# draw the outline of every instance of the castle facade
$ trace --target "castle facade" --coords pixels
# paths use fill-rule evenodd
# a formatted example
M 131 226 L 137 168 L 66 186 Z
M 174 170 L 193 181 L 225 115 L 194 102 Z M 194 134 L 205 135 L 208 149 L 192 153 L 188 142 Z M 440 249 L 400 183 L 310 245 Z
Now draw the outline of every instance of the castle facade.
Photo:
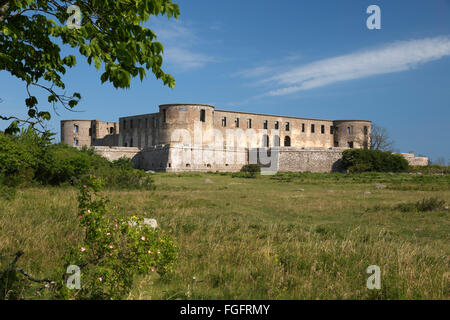
M 138 166 L 146 170 L 169 171 L 203 170 L 236 171 L 251 161 L 250 150 L 271 150 L 275 148 L 284 152 L 306 152 L 310 151 L 331 153 L 334 151 L 340 153 L 347 148 L 369 148 L 370 144 L 371 120 L 326 120 L 219 110 L 210 105 L 196 104 L 168 104 L 159 106 L 159 112 L 133 116 L 121 117 L 118 123 L 108 123 L 95 120 L 69 120 L 61 121 L 61 141 L 74 146 L 97 146 L 110 147 L 123 153 L 131 148 L 139 150 L 139 156 L 134 158 Z

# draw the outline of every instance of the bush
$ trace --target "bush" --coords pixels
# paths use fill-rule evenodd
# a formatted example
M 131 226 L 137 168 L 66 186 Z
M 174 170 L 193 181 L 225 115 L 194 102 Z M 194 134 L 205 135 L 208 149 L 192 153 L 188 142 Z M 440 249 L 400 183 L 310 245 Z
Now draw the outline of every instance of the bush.
M 256 173 L 260 173 L 261 172 L 261 168 L 258 165 L 254 164 L 247 164 L 249 165 L 245 165 L 241 168 L 240 172 Z
M 75 148 L 70 147 L 64 144 L 56 144 L 47 148 L 45 156 L 46 162 L 37 169 L 37 180 L 43 183 L 43 184 L 58 185 L 68 182 L 72 183 L 78 178 L 89 173 L 92 167 L 90 157 L 87 153 L 81 152 Z
M 45 279 L 41 280 L 34 279 L 23 270 L 16 268 L 17 260 L 23 255 L 23 251 L 19 251 L 14 258 L 4 256 L 0 249 L 0 299 L 22 299 L 49 287 L 53 298 L 64 299 L 125 299 L 129 294 L 136 276 L 157 273 L 162 277 L 172 272 L 178 255 L 178 249 L 172 237 L 158 228 L 154 228 L 144 223 L 144 219 L 137 217 L 118 217 L 114 213 L 118 208 L 112 206 L 107 198 L 103 197 L 100 192 L 104 185 L 101 179 L 90 176 L 83 178 L 78 198 L 78 223 L 75 227 L 79 228 L 82 236 L 81 241 L 68 250 L 59 268 L 53 272 L 54 280 Z M 81 272 L 80 287 L 69 289 L 67 285 L 72 284 L 67 271 L 69 266 L 75 266 Z M 40 287 L 37 292 L 31 282 L 38 282 Z
M 407 160 L 403 156 L 377 150 L 350 149 L 343 152 L 342 164 L 345 169 L 352 173 L 369 172 L 405 172 L 409 167 Z
M 9 201 L 13 200 L 16 196 L 17 190 L 17 188 L 5 185 L 0 185 L 0 198 L 4 199 L 8 201 Z
M 410 166 L 409 171 L 410 172 L 414 173 L 431 174 L 450 174 L 450 166 L 436 165 L 429 165 L 427 166 Z
M 116 160 L 115 159 L 112 163 L 112 167 L 114 168 L 118 168 L 128 170 L 133 170 L 134 168 L 132 162 L 130 158 L 123 157 Z
M 177 258 L 178 250 L 172 238 L 159 229 L 154 229 L 144 224 L 142 219 L 137 217 L 127 218 L 115 217 L 107 214 L 116 209 L 111 208 L 108 200 L 99 193 L 103 185 L 100 179 L 89 177 L 80 188 L 79 201 L 79 216 L 80 226 L 84 232 L 84 238 L 81 243 L 71 250 L 66 257 L 66 266 L 60 273 L 65 274 L 65 268 L 70 265 L 80 266 L 82 273 L 81 288 L 77 290 L 69 290 L 66 285 L 67 279 L 63 279 L 59 284 L 56 297 L 68 299 L 124 299 L 131 290 L 134 278 L 138 275 L 150 274 L 156 272 L 162 276 L 173 271 L 173 265 Z
M 100 177 L 105 181 L 107 188 L 117 189 L 154 190 L 154 182 L 153 178 L 142 170 L 135 169 L 113 168 L 104 168 L 103 170 L 99 170 L 94 172 L 95 175 Z
M 0 182 L 9 186 L 20 186 L 29 185 L 34 180 L 38 180 L 38 175 L 41 169 L 48 165 L 47 148 L 50 146 L 52 134 L 47 133 L 39 134 L 32 128 L 28 128 L 21 131 L 19 135 L 6 135 L 0 132 L 0 174 L 3 178 Z
M 414 203 L 403 203 L 398 205 L 393 208 L 397 210 L 398 210 L 402 212 L 422 212 L 437 211 L 444 210 L 446 207 L 446 203 L 445 201 L 435 197 L 431 197 L 433 198 L 424 199 Z
M 27 147 L 27 145 L 16 141 L 9 136 L 0 133 L 0 174 L 2 177 L 2 183 L 15 186 L 29 183 L 32 178 L 33 178 L 34 172 L 33 168 L 37 167 L 38 159 Z
M 61 143 L 51 145 L 51 135 L 47 134 L 41 135 L 30 128 L 23 131 L 18 135 L 6 135 L 0 132 L 0 174 L 1 196 L 9 199 L 13 197 L 14 188 L 31 184 L 34 181 L 46 185 L 60 185 L 65 183 L 76 184 L 86 175 L 93 174 L 103 178 L 106 182 L 108 187 L 113 188 L 142 189 L 150 190 L 154 188 L 153 179 L 143 171 L 134 169 L 130 159 L 122 158 L 112 162 L 94 152 L 92 148 L 84 147 L 80 150 Z
M 251 178 L 254 178 L 259 174 L 261 173 L 261 169 L 258 165 L 254 164 L 247 164 L 249 165 L 244 165 L 238 173 L 234 173 L 233 172 L 232 177 Z

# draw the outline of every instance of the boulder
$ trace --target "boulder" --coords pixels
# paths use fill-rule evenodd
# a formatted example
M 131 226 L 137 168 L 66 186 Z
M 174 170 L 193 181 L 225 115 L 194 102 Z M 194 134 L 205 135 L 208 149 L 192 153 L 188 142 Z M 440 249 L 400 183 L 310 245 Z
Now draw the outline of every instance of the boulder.
M 158 226 L 158 224 L 156 220 L 154 219 L 144 218 L 144 224 L 149 226 L 154 229 L 156 229 Z
M 138 225 L 139 224 L 135 221 L 131 220 L 128 221 L 129 226 L 134 227 L 142 228 L 142 225 L 148 226 L 151 228 L 156 229 L 158 226 L 158 224 L 156 220 L 155 219 L 145 218 L 144 219 L 143 223 Z

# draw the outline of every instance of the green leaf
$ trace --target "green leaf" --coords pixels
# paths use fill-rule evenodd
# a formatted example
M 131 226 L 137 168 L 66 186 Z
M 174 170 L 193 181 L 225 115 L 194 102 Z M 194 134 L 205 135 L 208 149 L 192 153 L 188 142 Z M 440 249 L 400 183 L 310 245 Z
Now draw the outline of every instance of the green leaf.
M 38 117 L 42 118 L 44 120 L 50 120 L 51 118 L 51 117 L 50 113 L 45 111 L 46 112 L 40 112 L 38 113 Z
M 30 108 L 35 107 L 37 105 L 38 101 L 36 97 L 32 96 L 26 99 L 25 100 L 26 106 Z
M 65 89 L 66 69 L 73 67 L 77 64 L 75 55 L 63 56 L 62 46 L 69 46 L 79 51 L 89 63 L 94 61 L 94 66 L 98 71 L 104 63 L 105 71 L 100 78 L 102 83 L 111 82 L 115 88 L 128 88 L 131 84 L 131 79 L 137 77 L 143 81 L 149 71 L 166 85 L 172 88 L 176 85 L 173 77 L 162 70 L 163 61 L 162 56 L 164 48 L 162 44 L 156 41 L 157 33 L 141 26 L 153 16 L 161 15 L 178 18 L 180 13 L 178 5 L 169 0 L 102 1 L 75 1 L 80 7 L 83 19 L 81 29 L 68 29 L 66 23 L 69 15 L 65 10 L 65 6 L 51 6 L 48 1 L 38 0 L 9 0 L 10 12 L 16 13 L 15 18 L 5 20 L 0 26 L 0 68 L 29 85 L 39 84 L 39 88 L 44 90 Z M 37 107 L 38 102 L 35 96 L 25 99 L 26 107 L 30 109 Z M 62 93 L 48 96 L 49 103 L 58 103 L 57 95 Z M 41 118 L 49 118 L 45 112 Z M 75 107 L 75 101 L 68 104 Z M 81 96 L 73 96 L 79 100 Z M 94 18 L 91 22 L 88 17 Z

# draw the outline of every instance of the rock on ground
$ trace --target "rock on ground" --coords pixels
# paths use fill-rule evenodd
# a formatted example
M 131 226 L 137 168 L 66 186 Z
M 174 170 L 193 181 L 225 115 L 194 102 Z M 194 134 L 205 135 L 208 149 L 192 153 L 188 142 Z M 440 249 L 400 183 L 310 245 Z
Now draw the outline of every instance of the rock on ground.
M 144 218 L 144 224 L 149 226 L 154 229 L 158 227 L 158 224 L 156 220 L 154 219 Z
M 154 229 L 156 229 L 158 226 L 158 224 L 156 220 L 155 219 L 145 218 L 144 219 L 143 225 L 149 226 L 150 227 Z M 131 227 L 136 227 L 137 225 L 140 228 L 142 224 L 139 224 L 139 226 L 138 225 L 135 221 L 130 220 L 128 223 Z

